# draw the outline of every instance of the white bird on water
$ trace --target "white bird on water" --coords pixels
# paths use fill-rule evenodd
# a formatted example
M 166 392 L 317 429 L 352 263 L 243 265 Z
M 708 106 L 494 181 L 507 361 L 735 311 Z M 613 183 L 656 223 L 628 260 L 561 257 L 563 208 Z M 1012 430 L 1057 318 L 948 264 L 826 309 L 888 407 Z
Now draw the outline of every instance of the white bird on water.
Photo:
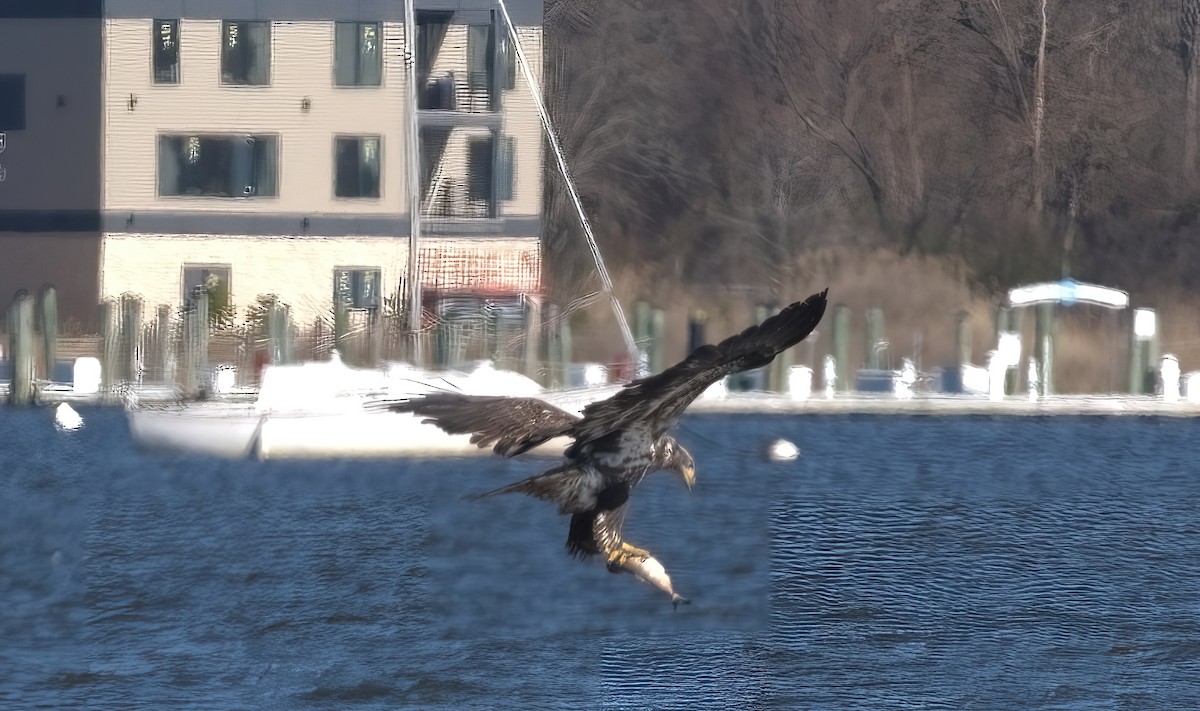
M 766 454 L 769 460 L 778 462 L 787 461 L 793 461 L 798 458 L 800 451 L 798 447 L 791 442 L 784 439 L 776 439 L 768 445 Z
M 83 425 L 83 418 L 68 404 L 64 402 L 59 405 L 55 411 L 55 423 L 58 428 L 64 430 L 75 430 L 79 428 Z

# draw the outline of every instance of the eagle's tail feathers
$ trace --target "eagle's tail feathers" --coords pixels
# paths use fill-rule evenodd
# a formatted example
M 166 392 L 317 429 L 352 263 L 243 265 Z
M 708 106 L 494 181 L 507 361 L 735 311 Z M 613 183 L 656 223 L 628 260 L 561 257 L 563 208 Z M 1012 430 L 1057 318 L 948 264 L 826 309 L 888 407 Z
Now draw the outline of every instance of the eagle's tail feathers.
M 559 467 L 491 491 L 470 495 L 470 499 L 478 499 L 506 493 L 522 493 L 542 500 L 559 504 L 561 513 L 571 513 L 578 509 L 575 492 L 578 487 L 579 472 L 569 467 Z

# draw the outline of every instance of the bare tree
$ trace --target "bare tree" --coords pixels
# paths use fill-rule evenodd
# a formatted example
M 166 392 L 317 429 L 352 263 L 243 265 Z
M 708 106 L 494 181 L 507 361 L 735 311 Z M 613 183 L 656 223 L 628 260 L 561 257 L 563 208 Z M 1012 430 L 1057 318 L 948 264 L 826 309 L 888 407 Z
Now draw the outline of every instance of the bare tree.
M 1179 52 L 1184 74 L 1185 89 L 1184 141 L 1181 159 L 1184 176 L 1190 182 L 1194 182 L 1197 174 L 1197 133 L 1200 129 L 1200 0 L 1181 0 L 1179 18 Z

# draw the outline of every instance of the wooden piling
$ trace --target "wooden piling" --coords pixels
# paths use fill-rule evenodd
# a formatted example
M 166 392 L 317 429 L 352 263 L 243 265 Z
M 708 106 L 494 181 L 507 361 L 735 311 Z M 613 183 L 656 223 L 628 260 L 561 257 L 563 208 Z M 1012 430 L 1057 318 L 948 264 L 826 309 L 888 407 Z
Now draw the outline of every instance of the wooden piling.
M 160 382 L 171 384 L 175 382 L 175 353 L 173 333 L 171 318 L 171 307 L 165 304 L 158 306 L 156 311 L 155 332 L 157 355 L 155 365 L 158 371 L 158 377 Z
M 557 331 L 559 363 L 560 367 L 558 381 L 562 386 L 570 387 L 570 374 L 572 363 L 572 332 L 569 318 L 562 318 Z
M 120 347 L 121 353 L 119 366 L 120 380 L 131 383 L 140 382 L 141 360 L 141 344 L 143 304 L 141 298 L 132 294 L 126 294 L 121 297 L 120 307 L 121 311 L 120 318 Z
M 878 370 L 884 367 L 883 353 L 886 349 L 887 345 L 885 334 L 883 309 L 876 307 L 871 307 L 866 310 L 866 351 L 865 355 L 866 367 L 873 370 Z
M 634 303 L 634 330 L 633 334 L 639 355 L 639 362 L 634 364 L 635 378 L 647 374 L 642 371 L 650 371 L 650 352 L 652 348 L 651 325 L 651 307 L 648 301 L 639 300 Z
M 116 299 L 107 298 L 100 305 L 101 357 L 101 375 L 100 392 L 103 399 L 112 391 L 120 377 L 119 373 L 120 349 L 120 311 L 119 304 Z
M 273 364 L 286 364 L 293 361 L 290 310 L 288 306 L 280 303 L 277 298 L 273 297 L 267 310 L 266 339 L 269 362 Z
M 1055 303 L 1051 302 L 1037 304 L 1035 316 L 1035 340 L 1031 349 L 1038 361 L 1038 377 L 1040 385 L 1040 395 L 1044 397 L 1053 394 L 1053 385 L 1052 381 L 1054 354 L 1053 342 L 1055 335 Z
M 1157 315 L 1153 309 L 1139 308 L 1133 310 L 1133 321 L 1130 338 L 1130 394 L 1147 394 L 1153 392 L 1155 384 L 1154 368 L 1158 360 L 1158 332 Z
M 11 374 L 9 398 L 9 404 L 24 406 L 33 404 L 34 394 L 33 382 L 35 371 L 35 365 L 33 341 L 34 335 L 34 300 L 23 290 L 16 295 L 7 312 L 7 328 L 9 333 Z
M 689 354 L 701 346 L 707 344 L 706 335 L 707 314 L 701 310 L 696 310 L 689 316 L 688 333 L 688 342 L 687 353 Z
M 665 314 L 662 308 L 651 308 L 649 316 L 649 335 L 648 365 L 651 373 L 658 373 L 665 369 L 664 357 L 665 343 Z
M 207 295 L 201 288 L 193 294 L 189 308 L 185 310 L 183 318 L 183 359 L 184 371 L 182 381 L 185 396 L 193 396 L 207 390 L 209 384 L 207 375 L 208 359 L 209 312 Z
M 348 295 L 338 290 L 335 294 L 333 309 L 334 345 L 344 363 L 352 359 L 349 350 L 349 312 Z
M 966 310 L 961 310 L 956 314 L 955 333 L 956 355 L 956 365 L 961 366 L 972 364 L 973 350 L 973 342 L 970 315 Z
M 835 360 L 836 382 L 837 391 L 846 392 L 852 390 L 854 386 L 850 381 L 849 352 L 849 346 L 850 312 L 849 307 L 843 304 L 837 304 L 834 309 L 832 344 L 832 354 Z
M 54 382 L 57 359 L 58 322 L 58 313 L 56 289 L 52 286 L 47 286 L 42 289 L 40 304 L 40 316 L 43 345 L 42 353 L 43 357 L 42 379 Z
M 529 378 L 541 382 L 538 376 L 540 356 L 540 336 L 542 329 L 540 304 L 535 298 L 526 299 L 525 313 L 524 375 Z

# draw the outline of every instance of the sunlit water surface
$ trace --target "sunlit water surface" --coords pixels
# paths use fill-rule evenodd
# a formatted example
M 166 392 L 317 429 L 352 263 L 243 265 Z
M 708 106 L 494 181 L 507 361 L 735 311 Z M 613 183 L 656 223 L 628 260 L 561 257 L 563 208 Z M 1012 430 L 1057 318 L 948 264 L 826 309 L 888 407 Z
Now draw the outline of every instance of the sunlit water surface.
M 657 553 L 692 604 L 674 612 L 664 596 L 631 578 L 565 555 L 566 520 L 544 503 L 512 496 L 473 501 L 462 498 L 536 471 L 546 460 L 229 461 L 137 452 L 119 411 L 83 409 L 84 429 L 59 433 L 48 410 L 0 411 L 0 708 L 190 709 L 743 708 L 1056 708 L 1200 709 L 1200 474 L 1197 423 L 1189 419 L 710 415 L 685 419 L 681 437 L 697 456 L 699 484 L 691 494 L 669 475 L 652 476 L 635 490 L 626 536 Z M 803 450 L 794 463 L 766 463 L 758 450 L 774 437 L 788 438 Z

